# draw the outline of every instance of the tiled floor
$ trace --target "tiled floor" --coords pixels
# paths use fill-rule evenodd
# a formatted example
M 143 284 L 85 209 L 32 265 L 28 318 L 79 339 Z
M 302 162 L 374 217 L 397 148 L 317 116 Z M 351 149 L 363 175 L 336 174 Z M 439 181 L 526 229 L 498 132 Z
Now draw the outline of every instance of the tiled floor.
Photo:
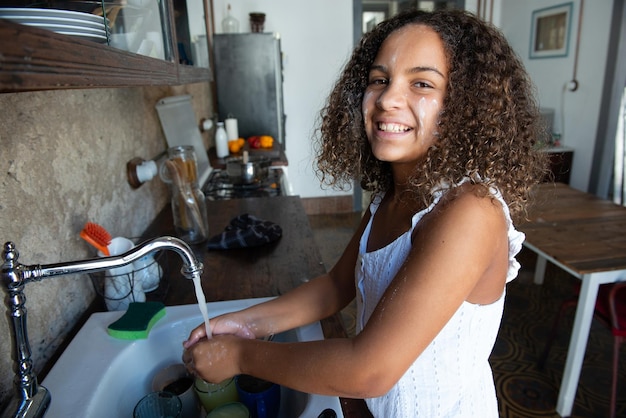
M 572 322 L 573 312 L 569 312 L 563 321 L 561 331 L 553 346 L 545 369 L 538 368 L 537 361 L 544 345 L 544 341 L 561 302 L 571 295 L 571 291 L 577 280 L 549 264 L 544 285 L 538 286 L 531 283 L 535 258 L 530 252 L 524 251 L 518 257 L 523 267 L 517 279 L 507 286 L 507 298 L 500 332 L 490 359 L 499 400 L 501 418 L 558 418 L 554 408 L 562 374 Z M 594 320 L 592 327 L 572 417 L 581 418 L 608 417 L 611 375 L 612 337 L 609 331 Z M 360 214 L 356 213 L 325 215 L 310 215 L 309 220 L 325 266 L 328 270 L 338 259 L 359 223 Z M 622 347 L 618 382 L 617 417 L 626 417 L 626 343 Z M 354 329 L 354 305 L 349 305 L 343 312 L 344 323 L 350 334 Z

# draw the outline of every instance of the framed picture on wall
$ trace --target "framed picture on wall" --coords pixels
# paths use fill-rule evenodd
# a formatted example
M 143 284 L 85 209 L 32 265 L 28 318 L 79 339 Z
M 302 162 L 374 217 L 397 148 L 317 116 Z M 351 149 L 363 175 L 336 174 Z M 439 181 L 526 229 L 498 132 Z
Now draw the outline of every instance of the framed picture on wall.
M 569 47 L 573 2 L 536 10 L 532 12 L 530 50 L 530 58 L 540 58 L 563 57 L 567 56 Z

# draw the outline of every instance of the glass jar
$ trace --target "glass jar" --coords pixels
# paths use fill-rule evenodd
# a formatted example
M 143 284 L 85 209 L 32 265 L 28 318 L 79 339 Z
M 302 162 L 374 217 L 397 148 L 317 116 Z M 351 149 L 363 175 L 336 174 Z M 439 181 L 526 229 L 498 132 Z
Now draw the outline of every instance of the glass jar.
M 174 226 L 178 237 L 191 244 L 201 243 L 208 239 L 208 227 L 205 197 L 198 184 L 197 173 L 197 163 L 194 149 L 191 145 L 168 148 L 168 157 L 164 164 L 167 170 L 171 192 L 171 203 Z
M 159 391 L 150 393 L 140 400 L 138 404 L 135 407 L 133 413 L 133 418 L 169 417 L 176 418 L 181 418 L 182 408 L 182 404 L 178 396 L 168 392 Z
M 249 13 L 251 30 L 252 33 L 261 33 L 264 31 L 265 13 L 254 12 L 253 13 Z
M 196 377 L 194 384 L 194 389 L 204 408 L 205 412 L 209 413 L 214 409 L 222 405 L 239 401 L 239 398 L 234 377 L 217 384 L 208 383 L 199 377 Z

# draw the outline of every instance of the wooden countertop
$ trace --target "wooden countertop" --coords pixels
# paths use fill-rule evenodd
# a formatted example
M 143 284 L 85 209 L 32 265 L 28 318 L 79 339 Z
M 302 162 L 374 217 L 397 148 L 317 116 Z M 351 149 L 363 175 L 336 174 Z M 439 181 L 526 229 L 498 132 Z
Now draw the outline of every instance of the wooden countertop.
M 299 196 L 282 196 L 270 198 L 253 198 L 212 201 L 207 201 L 209 237 L 220 233 L 234 217 L 245 213 L 279 224 L 283 230 L 282 238 L 275 243 L 254 248 L 208 251 L 205 245 L 201 244 L 193 247 L 194 252 L 203 262 L 202 286 L 208 302 L 261 297 L 278 296 L 319 275 L 326 271 Z M 193 283 L 179 274 L 181 264 L 177 257 L 168 257 L 168 280 L 169 288 L 163 300 L 166 305 L 175 305 L 196 303 Z M 166 235 L 176 236 L 169 203 L 158 215 L 143 235 L 143 239 Z M 348 418 L 372 417 L 362 399 L 341 399 L 344 416 Z M 326 338 L 339 338 L 347 336 L 338 314 L 320 321 Z

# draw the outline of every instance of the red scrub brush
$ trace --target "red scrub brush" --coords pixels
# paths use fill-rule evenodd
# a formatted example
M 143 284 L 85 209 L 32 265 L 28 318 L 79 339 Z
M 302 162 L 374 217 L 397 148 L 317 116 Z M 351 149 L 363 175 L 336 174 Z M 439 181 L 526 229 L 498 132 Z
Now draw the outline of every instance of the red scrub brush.
M 113 238 L 111 236 L 105 228 L 95 223 L 91 222 L 87 222 L 83 229 L 80 233 L 80 237 L 97 249 L 106 256 L 110 255 L 108 248 L 108 246 Z

